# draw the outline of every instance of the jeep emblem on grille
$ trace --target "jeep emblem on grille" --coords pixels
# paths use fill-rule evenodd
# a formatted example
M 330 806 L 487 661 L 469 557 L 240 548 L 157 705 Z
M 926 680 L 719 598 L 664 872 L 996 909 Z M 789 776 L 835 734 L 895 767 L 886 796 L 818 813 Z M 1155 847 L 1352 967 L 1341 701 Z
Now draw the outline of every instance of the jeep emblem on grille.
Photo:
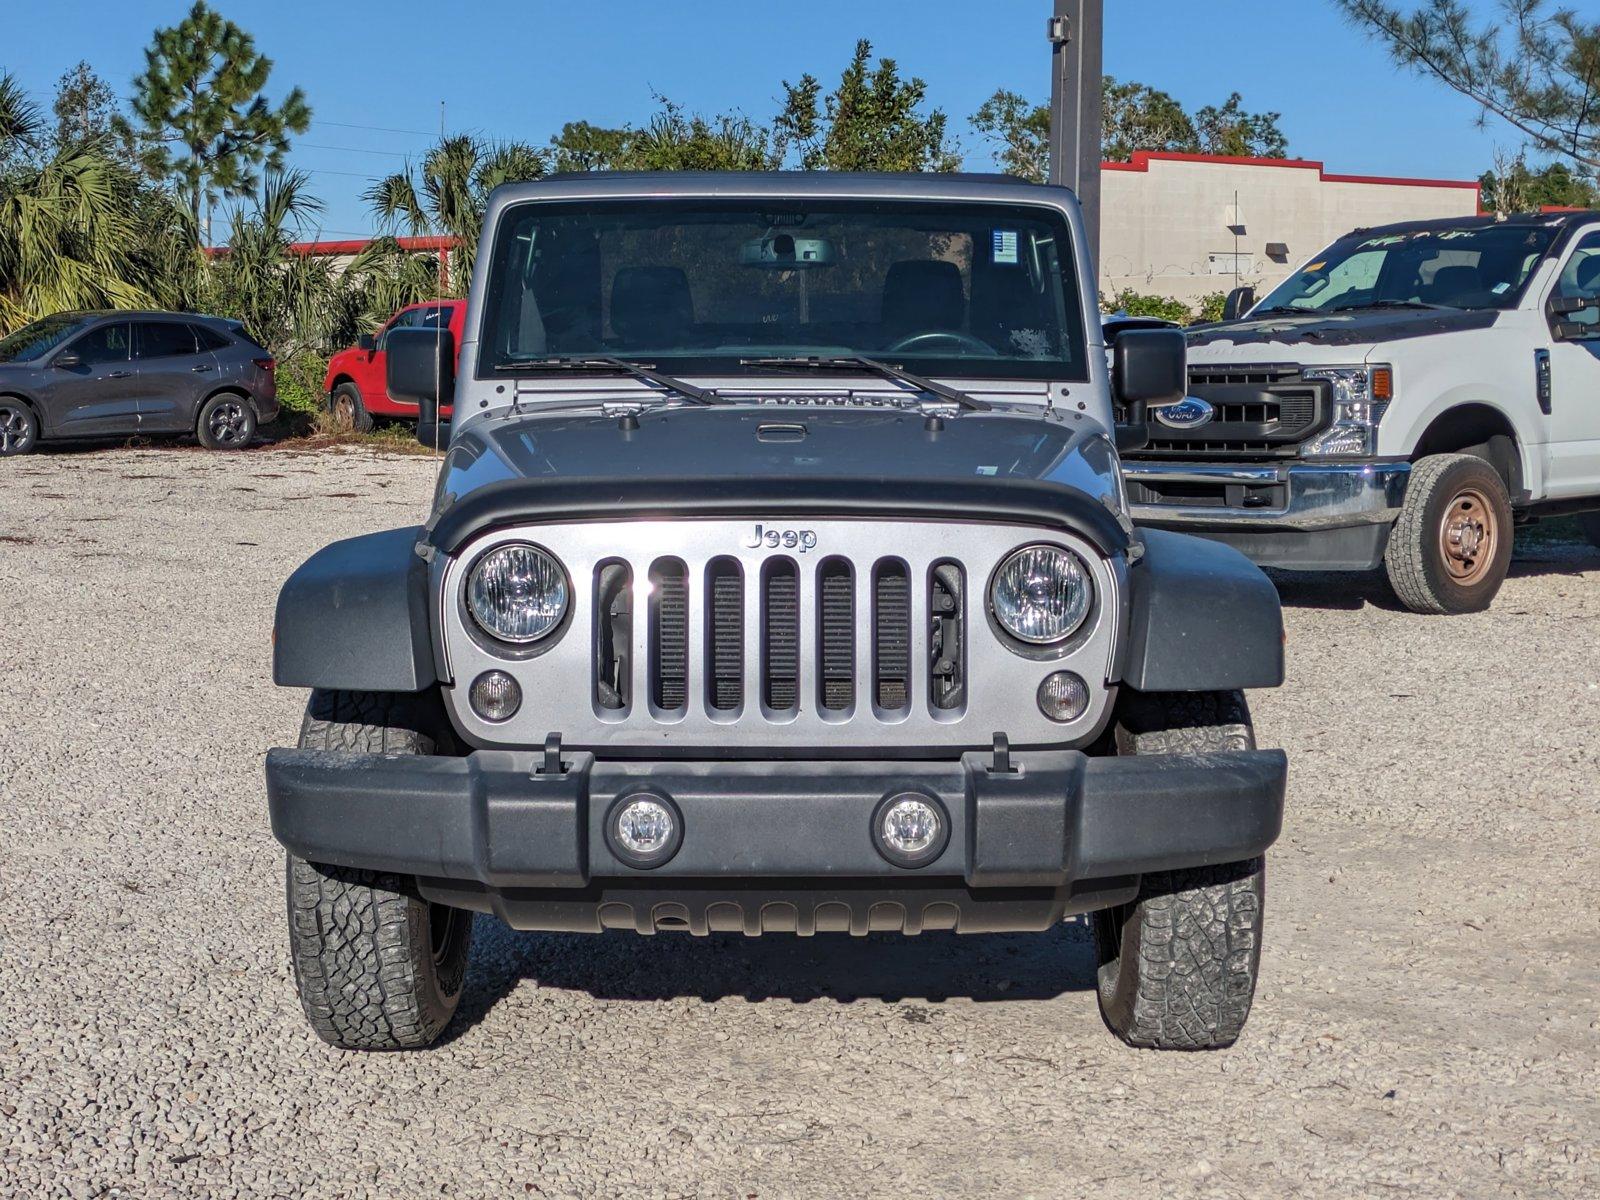
M 1212 420 L 1215 414 L 1215 409 L 1210 403 L 1197 397 L 1190 396 L 1179 402 L 1153 409 L 1155 419 L 1162 424 L 1175 429 L 1192 429 L 1206 424 Z
M 744 547 L 750 549 L 789 549 L 804 553 L 814 550 L 818 541 L 814 531 L 807 529 L 769 529 L 758 523 L 743 542 Z

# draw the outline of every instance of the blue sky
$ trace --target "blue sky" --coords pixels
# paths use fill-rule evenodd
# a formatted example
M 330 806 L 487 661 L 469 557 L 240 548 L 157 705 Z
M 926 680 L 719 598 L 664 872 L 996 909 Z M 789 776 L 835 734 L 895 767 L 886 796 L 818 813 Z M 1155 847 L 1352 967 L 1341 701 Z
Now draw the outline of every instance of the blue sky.
M 835 80 L 859 36 L 929 83 L 931 103 L 945 109 L 974 169 L 987 167 L 990 158 L 966 119 L 997 86 L 1044 98 L 1049 85 L 1044 30 L 1050 0 L 815 0 L 786 6 L 723 0 L 636 2 L 520 0 L 390 0 L 386 3 L 216 0 L 216 7 L 251 31 L 276 64 L 269 95 L 299 83 L 316 112 L 313 127 L 293 151 L 293 165 L 309 170 L 325 206 L 323 235 L 352 237 L 372 230 L 360 193 L 371 177 L 397 168 L 439 129 L 441 99 L 448 129 L 543 142 L 569 118 L 621 124 L 645 118 L 656 92 L 699 112 L 738 109 L 763 120 L 776 110 L 781 81 L 809 72 Z M 1380 50 L 1341 20 L 1324 0 L 1107 0 L 1106 71 L 1168 90 L 1192 109 L 1241 90 L 1248 108 L 1281 111 L 1293 154 L 1325 161 L 1333 172 L 1473 179 L 1491 164 L 1496 146 L 1514 150 L 1517 138 L 1508 127 L 1476 128 L 1474 106 L 1439 86 L 1395 71 Z M 123 93 L 142 67 L 142 52 L 155 26 L 179 21 L 190 1 L 11 0 L 0 64 L 45 101 L 58 75 L 83 57 Z

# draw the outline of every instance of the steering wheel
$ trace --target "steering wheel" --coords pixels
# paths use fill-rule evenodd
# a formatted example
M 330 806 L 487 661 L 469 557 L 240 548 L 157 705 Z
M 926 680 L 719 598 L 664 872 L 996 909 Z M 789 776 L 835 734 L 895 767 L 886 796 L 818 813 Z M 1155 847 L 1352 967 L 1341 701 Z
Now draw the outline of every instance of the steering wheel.
M 994 347 L 979 338 L 963 332 L 947 330 L 924 330 L 905 335 L 886 348 L 886 352 L 892 353 L 923 349 L 930 343 L 951 342 L 966 350 L 985 357 L 998 357 L 999 353 Z

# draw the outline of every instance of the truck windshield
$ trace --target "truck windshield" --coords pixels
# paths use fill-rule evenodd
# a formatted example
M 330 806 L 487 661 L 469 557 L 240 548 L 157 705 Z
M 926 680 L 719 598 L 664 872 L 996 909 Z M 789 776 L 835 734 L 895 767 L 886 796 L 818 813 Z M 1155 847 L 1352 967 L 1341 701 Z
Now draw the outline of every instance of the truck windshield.
M 1325 313 L 1373 307 L 1442 307 L 1462 309 L 1500 309 L 1515 305 L 1531 273 L 1551 243 L 1556 231 L 1540 226 L 1503 224 L 1376 235 L 1355 235 L 1341 239 L 1269 294 L 1255 311 L 1301 311 Z
M 804 356 L 884 358 L 928 375 L 1086 380 L 1084 319 L 1067 225 L 1047 208 L 895 202 L 641 201 L 576 204 L 532 203 L 507 210 L 495 237 L 482 329 L 479 372 L 513 372 L 519 361 L 606 356 L 649 362 L 681 375 L 696 372 L 734 375 L 771 369 L 751 360 Z

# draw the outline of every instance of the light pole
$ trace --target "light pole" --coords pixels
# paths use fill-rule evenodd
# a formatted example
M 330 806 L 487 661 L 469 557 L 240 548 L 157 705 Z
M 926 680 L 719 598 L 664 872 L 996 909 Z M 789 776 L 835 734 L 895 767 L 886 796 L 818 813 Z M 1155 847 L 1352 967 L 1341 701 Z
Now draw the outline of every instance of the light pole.
M 1076 193 L 1082 207 L 1091 253 L 1099 257 L 1104 0 L 1054 0 L 1054 15 L 1049 19 L 1048 34 L 1052 47 L 1050 182 L 1071 187 Z

